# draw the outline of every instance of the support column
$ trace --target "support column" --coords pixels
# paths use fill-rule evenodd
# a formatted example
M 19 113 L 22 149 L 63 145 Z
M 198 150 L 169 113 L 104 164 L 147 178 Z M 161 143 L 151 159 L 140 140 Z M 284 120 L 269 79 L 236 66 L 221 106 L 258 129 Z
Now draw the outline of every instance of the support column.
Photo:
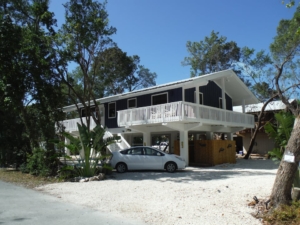
M 65 147 L 65 154 L 69 156 L 70 156 L 70 150 L 69 149 Z M 69 145 L 70 144 L 70 140 L 66 138 L 65 139 L 65 145 Z
M 214 133 L 212 132 L 206 132 L 207 141 L 208 140 L 213 140 L 214 138 Z
M 200 118 L 199 113 L 199 106 L 200 102 L 199 95 L 199 86 L 194 87 L 196 88 L 196 97 L 195 95 L 196 99 L 196 105 L 197 103 L 196 112 L 196 118 Z
M 143 132 L 143 145 L 146 146 L 151 146 L 151 140 L 150 133 L 148 132 Z
M 245 100 L 243 98 L 242 107 L 242 113 L 245 113 Z
M 233 140 L 233 133 L 227 133 L 227 140 Z
M 189 155 L 188 148 L 189 150 L 188 141 L 188 131 L 180 131 L 180 156 L 185 159 L 186 164 L 188 167 L 189 163 Z
M 226 103 L 225 88 L 225 78 L 222 78 L 222 108 L 226 110 Z

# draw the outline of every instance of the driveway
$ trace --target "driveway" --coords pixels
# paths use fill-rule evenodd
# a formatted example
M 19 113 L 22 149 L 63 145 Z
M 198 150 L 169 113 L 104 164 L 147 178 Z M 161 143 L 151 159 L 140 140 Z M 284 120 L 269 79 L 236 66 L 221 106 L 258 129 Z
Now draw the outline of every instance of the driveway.
M 143 224 L 141 221 L 132 219 L 127 219 L 112 212 L 108 213 L 104 213 L 91 208 L 64 202 L 57 198 L 32 190 L 27 189 L 0 181 L 0 225 L 42 225 L 56 225 L 60 224 L 67 225 L 87 224 L 116 225 L 122 224 L 125 225 L 136 225 Z

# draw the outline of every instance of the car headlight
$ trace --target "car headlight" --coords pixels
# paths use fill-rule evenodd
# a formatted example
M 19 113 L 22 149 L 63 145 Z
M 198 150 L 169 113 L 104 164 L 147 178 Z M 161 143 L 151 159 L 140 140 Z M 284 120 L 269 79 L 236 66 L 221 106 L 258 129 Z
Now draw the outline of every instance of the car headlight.
M 183 158 L 176 156 L 175 156 L 178 160 L 185 161 Z

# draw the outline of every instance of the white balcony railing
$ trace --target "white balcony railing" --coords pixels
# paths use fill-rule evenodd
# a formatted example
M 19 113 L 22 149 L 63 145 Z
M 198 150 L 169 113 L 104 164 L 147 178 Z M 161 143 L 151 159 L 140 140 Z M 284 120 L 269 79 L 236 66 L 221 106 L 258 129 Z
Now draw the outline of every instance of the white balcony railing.
M 65 127 L 65 131 L 69 132 L 78 131 L 78 128 L 77 123 L 81 124 L 81 122 L 80 118 L 74 118 L 76 119 L 71 119 L 62 121 L 62 125 Z M 96 127 L 96 123 L 94 121 L 92 117 L 90 117 L 90 129 L 94 129 L 92 128 Z M 87 124 L 86 119 L 84 116 L 82 119 L 84 124 L 86 125 Z
M 65 127 L 65 131 L 71 133 L 75 131 L 78 131 L 78 128 L 77 123 L 81 124 L 81 122 L 80 118 L 75 118 L 77 119 L 71 119 L 62 121 L 62 125 Z M 108 146 L 108 148 L 111 152 L 113 151 L 117 151 L 122 149 L 129 148 L 130 146 L 127 141 L 126 141 L 122 135 L 119 135 L 121 139 L 120 140 L 120 141 L 114 143 Z M 90 129 L 92 129 L 97 126 L 96 125 L 96 124 L 92 118 L 93 117 L 90 117 L 91 121 L 90 122 Z M 105 134 L 103 138 L 105 139 L 109 137 L 111 137 L 114 135 L 110 132 L 105 130 Z M 83 123 L 86 124 L 86 118 L 83 118 Z
M 183 102 L 179 101 L 181 102 L 176 102 L 152 106 L 137 108 L 130 109 L 118 111 L 118 126 L 121 127 L 154 123 L 159 123 L 179 121 L 189 121 L 202 122 L 208 124 L 219 125 L 223 125 L 245 127 L 250 128 L 254 126 L 254 116 L 246 114 L 205 106 L 187 102 Z

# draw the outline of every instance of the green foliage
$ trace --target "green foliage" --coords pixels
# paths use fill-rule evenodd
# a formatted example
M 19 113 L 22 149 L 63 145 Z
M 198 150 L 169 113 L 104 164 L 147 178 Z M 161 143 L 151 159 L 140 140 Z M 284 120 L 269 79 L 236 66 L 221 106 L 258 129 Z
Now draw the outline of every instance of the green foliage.
M 281 160 L 284 152 L 285 146 L 286 146 L 291 134 L 293 128 L 294 120 L 294 116 L 291 114 L 287 112 L 282 112 L 280 113 L 276 113 L 275 115 L 276 123 L 274 124 L 268 121 L 264 127 L 264 128 L 269 137 L 275 140 L 275 144 L 279 146 L 268 153 L 276 160 Z
M 286 205 L 283 205 L 272 211 L 264 216 L 263 219 L 265 222 L 269 222 L 267 224 L 289 225 L 291 224 L 293 225 L 300 224 L 300 202 L 298 201 L 293 201 L 291 205 L 290 206 Z
M 194 42 L 188 41 L 186 45 L 189 56 L 184 58 L 182 65 L 191 67 L 191 77 L 198 76 L 223 70 L 231 69 L 235 71 L 242 81 L 248 86 L 253 86 L 252 89 L 261 100 L 269 98 L 271 93 L 273 92 L 270 86 L 260 85 L 263 81 L 267 85 L 266 76 L 268 67 L 272 62 L 268 54 L 263 51 L 254 52 L 256 50 L 246 47 L 240 48 L 235 41 L 227 41 L 227 37 L 220 36 L 218 32 L 212 31 L 210 35 L 205 37 L 199 42 Z
M 56 54 L 53 47 L 55 34 L 52 26 L 56 24 L 53 18 L 53 13 L 48 12 L 48 1 L 6 0 L 0 6 L 0 82 L 0 136 L 1 142 L 0 149 L 1 163 L 6 164 L 17 163 L 19 166 L 26 158 L 26 153 L 32 152 L 34 148 L 38 148 L 40 143 L 44 142 L 47 149 L 47 155 L 54 150 L 49 140 L 53 138 L 55 134 L 54 125 L 55 121 L 62 119 L 61 115 L 57 110 L 62 104 L 62 98 L 60 90 L 60 80 L 55 67 L 60 65 Z
M 46 155 L 46 151 L 40 148 L 35 148 L 30 156 L 28 153 L 27 157 L 27 161 L 26 164 L 21 167 L 22 172 L 27 172 L 33 175 L 37 175 L 46 176 L 50 174 L 50 171 L 48 167 L 47 168 Z
M 184 66 L 191 65 L 191 77 L 197 76 L 219 71 L 228 69 L 233 68 L 235 63 L 239 61 L 241 54 L 240 49 L 234 41 L 227 42 L 227 38 L 223 36 L 219 36 L 219 33 L 212 31 L 210 37 L 205 37 L 203 41 L 198 42 L 194 42 L 188 41 L 186 45 L 188 51 L 190 55 L 189 57 L 185 57 L 182 63 Z
M 277 163 L 279 163 L 283 156 L 284 150 L 285 149 L 279 148 L 275 148 L 270 151 L 268 153 L 274 162 L 275 161 Z
M 78 122 L 77 124 L 79 132 L 79 137 L 74 137 L 67 132 L 62 133 L 63 136 L 70 140 L 70 144 L 65 144 L 61 142 L 59 144 L 69 149 L 73 153 L 78 151 L 83 150 L 84 155 L 77 159 L 78 163 L 72 167 L 67 166 L 60 170 L 62 177 L 74 176 L 91 177 L 96 175 L 100 172 L 99 164 L 101 161 L 101 166 L 103 170 L 108 171 L 112 169 L 110 166 L 105 163 L 104 159 L 108 157 L 105 153 L 106 147 L 111 144 L 119 140 L 121 138 L 117 136 L 109 137 L 104 139 L 105 132 L 104 128 L 98 125 L 90 132 L 85 124 L 81 125 Z M 92 154 L 92 150 L 94 151 Z

